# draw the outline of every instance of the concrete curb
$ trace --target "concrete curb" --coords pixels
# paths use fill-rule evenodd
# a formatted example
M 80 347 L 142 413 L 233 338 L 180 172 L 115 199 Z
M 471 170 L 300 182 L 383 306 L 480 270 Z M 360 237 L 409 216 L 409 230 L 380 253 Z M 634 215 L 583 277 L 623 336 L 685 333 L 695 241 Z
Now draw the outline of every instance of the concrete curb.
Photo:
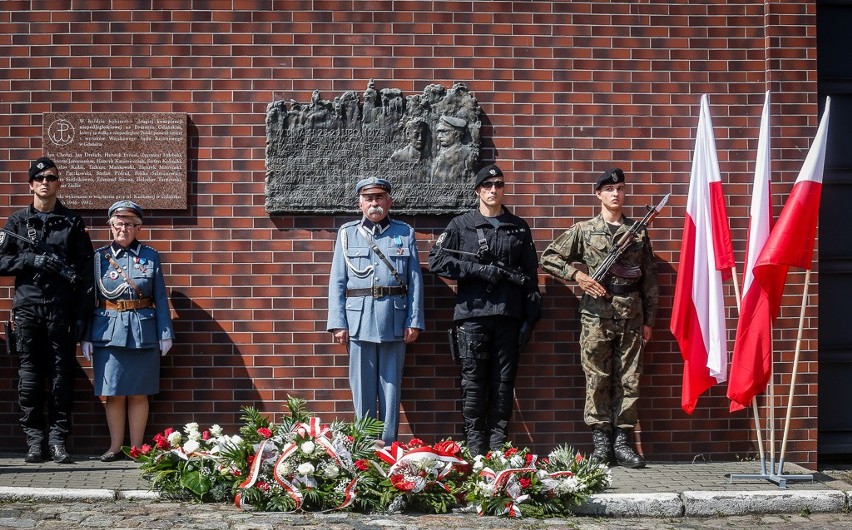
M 678 493 L 648 493 L 646 494 L 593 494 L 588 501 L 574 510 L 577 515 L 606 516 L 633 517 L 681 517 L 684 512 L 684 506 Z
M 628 494 L 606 493 L 592 495 L 588 501 L 574 510 L 577 516 L 667 518 L 731 516 L 757 514 L 844 513 L 852 502 L 852 492 L 833 490 L 814 490 L 794 491 L 686 491 L 682 493 L 632 493 Z M 82 501 L 89 502 L 127 500 L 156 502 L 162 499 L 158 492 L 141 490 L 79 489 L 21 487 L 0 487 L 0 501 Z M 454 511 L 461 513 L 473 511 L 462 509 Z
M 681 494 L 684 506 L 684 515 L 689 516 L 721 516 L 751 514 L 792 513 L 806 512 L 813 513 L 839 513 L 847 508 L 847 496 L 846 492 L 829 490 L 817 491 L 801 491 L 733 491 L 729 492 L 699 491 L 688 491 Z
M 7 487 L 0 487 L 0 500 L 7 501 L 37 500 L 56 501 L 115 501 L 117 496 L 116 491 L 105 489 L 79 489 L 57 488 L 29 488 Z

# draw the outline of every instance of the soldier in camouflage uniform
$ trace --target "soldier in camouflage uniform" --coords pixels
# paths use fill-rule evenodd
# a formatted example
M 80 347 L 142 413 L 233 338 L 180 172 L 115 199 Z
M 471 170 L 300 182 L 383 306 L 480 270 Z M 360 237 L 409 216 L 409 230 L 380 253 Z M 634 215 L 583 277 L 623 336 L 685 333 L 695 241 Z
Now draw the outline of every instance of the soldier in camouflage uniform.
M 655 261 L 647 231 L 643 230 L 621 256 L 602 284 L 589 277 L 602 263 L 615 243 L 636 222 L 622 214 L 625 193 L 624 172 L 616 168 L 602 174 L 596 182 L 595 193 L 601 203 L 601 213 L 595 218 L 577 223 L 549 245 L 542 255 L 541 265 L 544 270 L 559 279 L 576 281 L 584 292 L 580 305 L 582 329 L 581 340 L 581 360 L 586 379 L 586 396 L 584 420 L 593 430 L 594 450 L 591 458 L 609 464 L 614 459 L 620 465 L 633 468 L 645 467 L 645 460 L 630 446 L 629 433 L 637 423 L 636 403 L 641 372 L 643 346 L 650 340 L 658 304 L 658 290 Z M 573 265 L 580 261 L 588 267 L 589 273 L 584 273 Z

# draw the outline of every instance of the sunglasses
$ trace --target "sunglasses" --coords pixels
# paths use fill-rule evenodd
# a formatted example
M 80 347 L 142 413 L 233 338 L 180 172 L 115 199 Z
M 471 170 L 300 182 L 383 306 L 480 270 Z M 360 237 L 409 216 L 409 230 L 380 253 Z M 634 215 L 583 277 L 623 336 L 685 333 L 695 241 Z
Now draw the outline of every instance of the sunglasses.
M 33 180 L 40 183 L 46 180 L 46 181 L 51 182 L 55 182 L 57 181 L 59 177 L 57 175 L 53 174 L 50 174 L 46 175 L 38 175 L 33 177 L 32 180 Z
M 500 189 L 504 188 L 505 184 L 505 181 L 501 181 L 497 180 L 499 181 L 485 181 L 480 184 L 481 187 L 485 189 L 490 189 L 493 187 Z

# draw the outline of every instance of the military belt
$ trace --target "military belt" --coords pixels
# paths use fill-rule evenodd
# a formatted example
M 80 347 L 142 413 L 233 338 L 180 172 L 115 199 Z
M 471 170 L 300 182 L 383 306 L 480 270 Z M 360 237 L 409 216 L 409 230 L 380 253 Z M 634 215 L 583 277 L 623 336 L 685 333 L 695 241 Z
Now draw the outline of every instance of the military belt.
M 400 286 L 379 286 L 381 285 L 370 288 L 346 289 L 346 297 L 362 297 L 371 296 L 374 298 L 381 298 L 385 296 L 404 295 L 406 294 L 406 290 Z
M 153 298 L 144 298 L 140 299 L 122 299 L 113 301 L 111 300 L 99 300 L 99 308 L 110 310 L 125 311 L 151 307 L 155 304 Z
M 640 290 L 639 283 L 625 284 L 611 284 L 606 285 L 607 291 L 612 294 L 619 295 L 623 295 L 632 293 Z

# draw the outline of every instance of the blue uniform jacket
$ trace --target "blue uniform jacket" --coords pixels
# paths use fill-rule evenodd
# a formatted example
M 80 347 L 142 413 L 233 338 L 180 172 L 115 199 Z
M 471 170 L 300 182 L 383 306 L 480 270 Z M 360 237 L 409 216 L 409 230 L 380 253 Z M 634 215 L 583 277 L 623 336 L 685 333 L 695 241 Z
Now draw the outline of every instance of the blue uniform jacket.
M 408 286 L 407 294 L 374 298 L 370 296 L 346 297 L 346 290 L 399 285 L 386 265 L 371 249 L 372 244 L 358 231 L 362 221 L 347 222 L 338 231 L 330 277 L 327 330 L 348 329 L 351 339 L 374 343 L 403 340 L 404 328 L 425 329 L 424 318 L 423 284 L 414 231 L 408 224 L 391 219 L 390 224 L 384 232 L 374 236 L 379 247 Z M 344 236 L 347 240 L 346 256 L 344 260 Z
M 143 298 L 154 298 L 154 307 L 122 311 L 104 309 L 99 306 L 94 310 L 89 328 L 90 340 L 97 347 L 120 347 L 133 349 L 159 347 L 159 340 L 174 339 L 173 329 L 159 254 L 152 248 L 134 241 L 127 250 L 116 244 L 108 245 L 97 250 L 94 256 L 94 265 L 99 305 L 101 300 L 139 299 L 139 295 L 107 259 L 109 253 L 141 292 Z

